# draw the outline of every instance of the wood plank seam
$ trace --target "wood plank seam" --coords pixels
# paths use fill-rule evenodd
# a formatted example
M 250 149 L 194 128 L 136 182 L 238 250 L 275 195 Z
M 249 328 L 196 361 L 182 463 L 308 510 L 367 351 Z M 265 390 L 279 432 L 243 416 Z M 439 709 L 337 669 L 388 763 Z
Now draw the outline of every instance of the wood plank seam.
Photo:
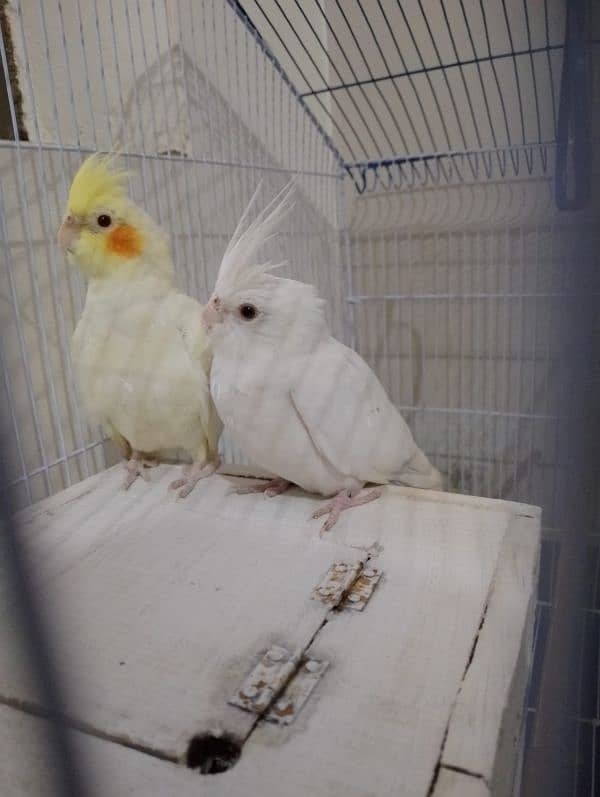
M 469 655 L 463 674 L 459 688 L 457 692 L 457 698 L 460 693 L 461 689 L 470 667 L 473 661 L 482 630 L 485 623 L 488 611 L 491 593 L 489 593 L 484 605 L 481 618 Z M 494 581 L 493 577 L 490 588 L 491 591 L 493 589 Z
M 440 769 L 443 769 L 461 774 L 478 779 L 483 781 L 487 788 L 488 784 L 486 778 L 480 773 L 474 772 L 462 767 L 446 764 L 442 764 Z
M 486 619 L 489 606 L 496 582 L 496 575 L 499 561 L 491 581 L 482 611 L 480 622 L 466 663 L 460 683 L 450 708 L 449 714 L 439 751 L 431 782 L 427 793 L 427 797 L 433 797 L 440 773 L 442 768 L 453 770 L 477 779 L 481 780 L 489 790 L 489 784 L 483 774 L 459 768 L 456 768 L 451 765 L 442 764 L 442 761 L 450 727 L 458 699 L 470 667 L 474 659 L 476 651 Z
M 293 653 L 291 659 L 295 660 L 296 664 L 295 668 L 290 672 L 289 676 L 276 692 L 274 692 L 269 703 L 256 716 L 255 720 L 251 725 L 246 735 L 239 741 L 242 748 L 250 738 L 263 717 L 277 701 L 303 664 L 303 660 L 309 653 L 311 647 L 314 643 L 322 630 L 330 620 L 333 613 L 340 609 L 344 602 L 349 591 L 360 576 L 361 572 L 368 566 L 373 558 L 377 556 L 378 553 L 368 554 L 364 561 L 357 560 L 361 567 L 354 580 L 340 596 L 336 604 L 332 606 L 314 632 L 313 631 L 304 644 L 299 646 Z
M 494 616 L 497 605 L 502 605 L 505 589 L 503 579 L 506 568 L 506 562 L 500 554 L 496 564 L 482 613 L 482 617 L 469 660 L 450 710 L 449 720 L 441 747 L 441 756 L 434 774 L 431 793 L 437 794 L 436 785 L 442 769 L 449 769 L 475 778 L 483 783 L 490 794 L 497 784 L 495 775 L 497 760 L 496 757 L 493 770 L 489 774 L 485 768 L 480 772 L 463 762 L 453 765 L 451 756 L 445 753 L 450 744 L 450 734 L 457 719 L 459 707 L 462 701 L 461 695 L 471 679 L 469 674 L 471 665 L 479 661 L 478 650 L 481 641 L 488 637 L 486 620 Z M 508 526 L 504 536 L 500 552 L 514 539 L 516 527 L 520 518 L 522 522 L 537 518 L 535 512 L 532 518 L 526 508 L 513 514 L 513 520 L 518 522 Z M 535 605 L 535 590 L 530 597 L 525 619 L 526 624 L 521 631 L 521 655 L 530 656 L 530 646 L 523 637 L 531 607 Z M 539 544 L 533 567 L 532 580 L 535 585 L 539 556 Z M 444 760 L 445 756 L 451 760 Z M 513 777 L 513 789 L 515 782 Z M 521 731 L 523 726 L 520 722 Z
M 68 727 L 85 735 L 113 743 L 122 747 L 127 748 L 159 760 L 179 763 L 181 759 L 171 755 L 160 749 L 132 741 L 127 736 L 104 731 L 91 724 L 65 714 L 61 719 Z M 41 706 L 32 701 L 0 695 L 0 704 L 27 715 L 47 720 L 52 720 L 50 713 Z

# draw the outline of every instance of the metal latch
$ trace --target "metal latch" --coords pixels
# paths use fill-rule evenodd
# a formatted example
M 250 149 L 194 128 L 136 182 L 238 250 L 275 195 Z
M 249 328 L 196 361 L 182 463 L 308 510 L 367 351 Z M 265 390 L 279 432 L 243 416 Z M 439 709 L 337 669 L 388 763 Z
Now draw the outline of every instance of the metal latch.
M 292 652 L 283 647 L 274 645 L 266 652 L 228 702 L 277 724 L 288 725 L 294 720 L 328 667 L 329 662 L 312 658 L 306 653 L 304 648 L 299 648 Z M 347 608 L 353 610 L 362 610 L 370 598 L 382 575 L 382 571 L 370 566 L 368 560 L 350 563 L 338 562 L 331 565 L 323 581 L 313 590 L 311 597 L 331 607 Z
M 229 703 L 256 714 L 263 715 L 265 719 L 279 724 L 288 725 L 294 720 L 329 665 L 326 661 L 317 660 L 305 655 L 301 649 L 291 654 L 285 647 L 272 646 L 264 655 L 229 701 Z
M 365 607 L 382 575 L 382 571 L 361 562 L 351 564 L 340 562 L 331 565 L 324 578 L 313 591 L 311 597 L 329 606 L 361 611 Z
M 324 578 L 313 591 L 311 596 L 312 598 L 332 607 L 339 605 L 344 595 L 348 592 L 362 568 L 362 562 L 350 564 L 339 562 L 331 565 Z

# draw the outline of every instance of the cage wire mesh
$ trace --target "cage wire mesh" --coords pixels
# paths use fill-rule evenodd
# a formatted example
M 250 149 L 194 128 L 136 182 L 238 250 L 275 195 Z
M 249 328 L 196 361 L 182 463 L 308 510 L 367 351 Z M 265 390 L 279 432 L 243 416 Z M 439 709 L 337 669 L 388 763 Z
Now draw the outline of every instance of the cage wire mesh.
M 535 717 L 543 700 L 552 700 L 541 673 L 558 593 L 561 551 L 575 535 L 585 540 L 585 609 L 578 613 L 577 711 L 571 716 L 577 748 L 569 762 L 572 794 L 592 794 L 599 787 L 600 725 L 598 666 L 600 604 L 598 526 L 600 506 L 589 507 L 589 496 L 599 486 L 597 453 L 587 472 L 573 454 L 573 441 L 591 440 L 595 422 L 585 402 L 598 392 L 588 362 L 580 379 L 582 323 L 597 309 L 599 236 L 592 202 L 577 210 L 557 210 L 554 192 L 565 63 L 570 41 L 565 3 L 558 0 L 422 2 L 300 0 L 111 0 L 102 4 L 81 0 L 2 1 L 1 59 L 6 98 L 0 119 L 0 233 L 4 274 L 1 304 L 3 397 L 10 425 L 10 485 L 20 506 L 34 502 L 104 468 L 115 459 L 100 430 L 89 427 L 80 407 L 73 378 L 69 340 L 84 303 L 85 285 L 75 269 L 68 268 L 53 243 L 72 176 L 87 152 L 118 149 L 136 177 L 130 182 L 133 196 L 169 231 L 180 288 L 203 301 L 209 297 L 224 249 L 259 180 L 269 198 L 294 175 L 298 185 L 296 210 L 277 245 L 293 276 L 315 284 L 326 299 L 333 333 L 366 358 L 411 426 L 419 444 L 457 491 L 542 505 L 544 527 L 535 665 L 527 719 L 528 746 L 536 747 Z M 598 85 L 600 32 L 598 6 L 577 4 L 586 17 L 585 65 Z M 576 180 L 591 183 L 596 163 L 590 154 L 585 174 L 576 170 Z M 524 792 L 534 794 L 537 769 L 528 774 L 525 764 Z M 598 131 L 598 106 L 592 106 L 591 129 Z M 241 456 L 225 441 L 226 458 Z

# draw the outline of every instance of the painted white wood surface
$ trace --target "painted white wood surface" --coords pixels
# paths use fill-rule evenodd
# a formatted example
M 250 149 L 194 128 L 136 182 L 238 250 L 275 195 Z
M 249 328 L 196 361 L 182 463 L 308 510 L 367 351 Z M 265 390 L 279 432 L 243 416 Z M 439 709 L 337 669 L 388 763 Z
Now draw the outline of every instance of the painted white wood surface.
M 537 580 L 537 554 L 538 537 L 525 511 L 522 516 L 517 516 L 505 536 L 492 582 L 485 619 L 479 635 L 476 653 L 466 674 L 454 707 L 441 761 L 479 775 L 491 786 L 495 795 L 510 795 L 512 791 L 512 769 L 517 753 L 516 731 L 522 722 L 527 673 L 531 664 L 533 618 Z M 503 647 L 504 655 L 498 656 L 499 645 Z M 523 596 L 530 594 L 530 602 L 523 601 Z
M 364 794 L 416 796 L 426 795 L 440 753 L 449 715 L 462 678 L 479 623 L 510 516 L 493 512 L 473 512 L 463 505 L 398 500 L 382 503 L 370 529 L 358 524 L 347 525 L 343 538 L 350 544 L 368 543 L 374 532 L 382 548 L 376 564 L 384 571 L 383 578 L 365 611 L 358 616 L 348 613 L 339 614 L 325 625 L 311 648 L 311 654 L 331 660 L 332 671 L 317 700 L 311 702 L 297 722 L 284 732 L 266 725 L 257 729 L 245 747 L 249 753 L 262 748 L 262 755 L 248 755 L 239 768 L 268 764 L 268 770 L 280 772 L 282 797 L 312 792 L 316 788 L 313 766 L 328 786 L 321 794 L 345 795 L 350 784 L 360 784 Z M 298 759 L 313 762 L 310 768 L 294 766 Z
M 58 654 L 60 669 L 69 685 L 69 713 L 79 722 L 175 757 L 184 753 L 191 735 L 220 723 L 243 736 L 252 724 L 252 716 L 225 704 L 260 654 L 274 642 L 295 649 L 314 633 L 327 613 L 323 605 L 306 599 L 308 587 L 317 583 L 331 562 L 342 554 L 356 560 L 361 552 L 342 548 L 333 537 L 321 541 L 307 518 L 311 502 L 303 499 L 274 503 L 261 496 L 231 496 L 232 483 L 218 477 L 202 484 L 185 502 L 175 502 L 166 493 L 169 473 L 157 484 L 137 483 L 130 493 L 120 493 L 121 469 L 94 478 L 94 488 L 47 514 L 37 514 L 26 535 L 48 615 L 60 619 Z M 0 690 L 5 697 L 36 702 L 35 689 L 22 662 L 18 646 L 0 649 Z M 6 606 L 1 615 L 8 622 Z
M 179 765 L 161 760 L 129 748 L 73 730 L 71 740 L 91 793 L 85 797 L 190 797 L 204 794 L 201 776 Z M 56 797 L 53 789 L 56 766 L 50 742 L 48 723 L 44 720 L 5 706 L 0 706 L 0 794 L 4 797 Z
M 260 722 L 246 741 L 240 761 L 226 774 L 204 777 L 131 750 L 119 766 L 128 767 L 131 754 L 148 760 L 148 784 L 158 766 L 202 781 L 202 794 L 219 796 L 277 791 L 278 796 L 426 795 L 438 760 L 453 760 L 443 736 L 463 724 L 463 751 L 474 750 L 482 772 L 493 761 L 510 681 L 519 661 L 519 640 L 526 638 L 527 610 L 534 591 L 532 579 L 504 576 L 502 562 L 520 558 L 516 573 L 533 573 L 537 558 L 539 511 L 522 505 L 400 488 L 389 488 L 383 499 L 344 514 L 329 536 L 318 538 L 319 522 L 306 520 L 319 501 L 296 491 L 274 499 L 231 495 L 231 479 L 216 477 L 200 485 L 186 501 L 176 503 L 165 493 L 173 469 L 161 468 L 152 473 L 152 484 L 138 482 L 127 495 L 118 491 L 122 471 L 112 469 L 21 514 L 28 544 L 35 560 L 49 613 L 61 613 L 59 664 L 72 689 L 70 711 L 83 726 L 114 739 L 125 739 L 173 757 L 182 755 L 192 734 L 217 726 L 245 737 L 252 727 L 253 717 L 225 703 L 268 644 L 301 645 L 318 631 L 310 653 L 328 658 L 332 665 L 295 722 L 285 729 Z M 385 574 L 365 612 L 332 613 L 321 629 L 326 612 L 308 596 L 332 561 L 362 558 L 370 550 Z M 14 644 L 0 650 L 0 699 L 36 703 L 36 695 Z M 486 603 L 492 595 L 503 595 L 496 615 L 491 599 L 472 662 L 462 682 Z M 469 682 L 477 664 L 484 683 L 491 666 L 493 698 Z M 453 713 L 466 700 L 467 721 Z M 5 631 L 10 622 L 9 606 L 1 615 Z
M 180 766 L 78 731 L 72 731 L 71 740 L 86 779 L 91 797 L 195 797 L 200 794 L 209 797 L 248 797 L 251 793 L 233 771 L 226 775 L 205 778 Z M 0 771 L 0 782 L 2 797 L 44 797 L 51 794 L 52 778 L 56 770 L 46 721 L 0 705 L 0 749 L 2 753 L 2 767 Z M 442 768 L 431 797 L 491 797 L 483 780 Z M 266 774 L 262 784 L 265 794 L 279 794 L 279 785 Z M 350 785 L 346 797 L 364 797 L 372 792 L 356 791 Z M 221 777 L 226 779 L 227 792 L 219 783 Z

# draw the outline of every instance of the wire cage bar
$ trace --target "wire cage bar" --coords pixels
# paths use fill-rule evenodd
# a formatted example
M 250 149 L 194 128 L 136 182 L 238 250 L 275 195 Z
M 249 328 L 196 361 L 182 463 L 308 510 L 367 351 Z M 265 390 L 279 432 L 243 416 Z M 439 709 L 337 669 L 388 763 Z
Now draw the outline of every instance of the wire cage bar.
M 288 232 L 288 245 L 311 279 L 329 296 L 342 295 L 335 287 L 338 245 L 335 230 L 341 170 L 338 159 L 288 85 L 282 84 L 276 65 L 256 46 L 253 34 L 227 5 L 206 2 L 201 9 L 182 1 L 175 5 L 111 2 L 108 15 L 95 6 L 92 14 L 83 14 L 80 3 L 15 4 L 6 9 L 11 52 L 15 53 L 22 108 L 9 93 L 11 139 L 0 142 L 3 257 L 10 296 L 4 305 L 7 333 L 5 341 L 7 403 L 11 409 L 14 448 L 21 452 L 14 462 L 11 483 L 19 488 L 21 500 L 30 501 L 58 490 L 104 466 L 103 437 L 98 430 L 88 430 L 80 411 L 71 372 L 69 337 L 82 306 L 84 286 L 77 273 L 62 263 L 53 243 L 70 179 L 82 157 L 97 149 L 117 149 L 138 177 L 131 190 L 170 233 L 181 287 L 195 296 L 207 299 L 222 251 L 258 181 L 265 181 L 265 195 L 295 176 L 299 195 L 307 197 Z M 32 44 L 40 37 L 48 62 L 32 58 Z M 6 44 L 1 51 L 7 86 L 12 87 Z M 28 141 L 21 141 L 17 117 L 25 117 Z M 251 79 L 260 88 L 260 114 L 251 90 Z M 99 65 L 99 81 L 93 76 L 90 63 Z
M 589 53 L 600 45 L 597 32 L 591 36 L 574 33 L 577 15 L 571 11 L 568 31 L 561 3 L 544 0 L 543 4 L 524 0 L 503 0 L 494 5 L 477 0 L 461 0 L 450 13 L 445 3 L 379 0 L 368 5 L 360 0 L 342 4 L 339 0 L 282 3 L 277 0 L 249 0 L 242 5 L 299 90 L 300 95 L 338 149 L 359 190 L 378 187 L 394 189 L 407 181 L 406 168 L 423 168 L 421 179 L 464 179 L 460 170 L 443 169 L 444 160 L 464 160 L 473 180 L 491 177 L 492 168 L 503 175 L 516 176 L 550 168 L 549 156 L 560 125 L 559 86 L 585 111 L 590 94 L 583 75 L 589 71 Z M 562 73 L 564 50 L 585 55 L 578 81 Z M 578 148 L 580 161 L 590 161 L 584 141 Z M 585 4 L 579 4 L 579 31 L 585 16 Z M 367 184 L 365 172 L 374 172 Z

